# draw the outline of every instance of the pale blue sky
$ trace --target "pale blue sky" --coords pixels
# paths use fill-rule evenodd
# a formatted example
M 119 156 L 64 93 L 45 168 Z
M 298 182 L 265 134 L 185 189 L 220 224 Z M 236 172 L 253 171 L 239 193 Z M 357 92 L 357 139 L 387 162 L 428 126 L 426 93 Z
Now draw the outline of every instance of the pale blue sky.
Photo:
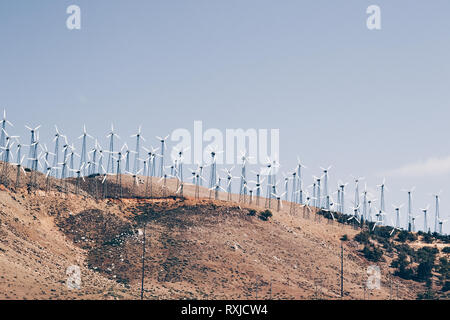
M 370 187 L 379 183 L 385 174 L 390 191 L 386 196 L 388 210 L 393 202 L 406 202 L 406 196 L 399 189 L 416 185 L 415 208 L 433 203 L 429 193 L 444 189 L 440 216 L 449 216 L 450 205 L 449 158 L 389 176 L 395 170 L 411 163 L 450 156 L 448 139 L 450 66 L 449 59 L 450 4 L 447 0 L 423 1 L 365 1 L 361 0 L 329 1 L 204 0 L 176 1 L 42 1 L 4 0 L 0 4 L 0 108 L 7 108 L 10 120 L 17 126 L 11 131 L 29 139 L 22 124 L 42 124 L 41 139 L 46 140 L 56 123 L 72 139 L 79 136 L 84 122 L 92 135 L 103 136 L 113 121 L 122 137 L 131 135 L 141 123 L 144 136 L 164 135 L 179 127 L 191 129 L 195 120 L 202 120 L 205 128 L 279 128 L 281 139 L 281 162 L 285 170 L 293 168 L 298 154 L 308 167 L 306 184 L 310 184 L 310 175 L 319 174 L 318 167 L 332 164 L 330 189 L 337 179 L 350 180 L 350 174 L 365 176 Z M 373 3 L 382 9 L 382 31 L 369 31 L 366 27 L 366 8 Z M 72 4 L 81 6 L 82 24 L 80 31 L 69 31 L 66 27 L 66 7 Z M 351 183 L 347 199 L 353 198 Z

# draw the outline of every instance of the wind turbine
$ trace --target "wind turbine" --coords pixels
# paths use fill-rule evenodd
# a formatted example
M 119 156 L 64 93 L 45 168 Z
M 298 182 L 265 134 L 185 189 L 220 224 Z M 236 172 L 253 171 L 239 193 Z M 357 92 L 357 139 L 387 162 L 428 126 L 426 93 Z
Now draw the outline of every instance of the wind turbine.
M 85 181 L 84 176 L 81 175 L 81 173 L 84 167 L 84 162 L 79 169 L 68 169 L 71 171 L 76 173 L 76 192 L 77 196 L 79 194 L 80 184 L 80 178 L 84 181 Z
M 164 158 L 165 148 L 166 140 L 168 139 L 169 135 L 167 135 L 167 136 L 163 138 L 158 136 L 155 137 L 161 142 L 161 155 L 160 169 L 159 176 L 162 177 L 163 177 L 164 173 Z
M 317 197 L 316 202 L 316 206 L 317 208 L 321 208 L 321 180 L 323 176 L 321 177 L 316 177 L 316 189 L 317 187 L 316 194 Z
M 116 137 L 120 140 L 120 136 L 115 133 L 114 130 L 114 126 L 115 125 L 111 124 L 111 130 L 107 135 L 106 137 L 110 139 L 109 147 L 107 167 L 107 172 L 109 172 L 113 173 L 114 171 L 115 166 L 114 163 L 114 156 L 113 158 L 114 150 L 114 137 Z
M 227 183 L 227 191 L 226 189 L 227 195 L 227 201 L 232 201 L 232 179 L 235 178 L 232 174 L 232 170 L 234 169 L 234 165 L 231 169 L 223 169 L 224 172 L 225 170 L 227 177 L 226 175 Z
M 135 134 L 130 136 L 136 138 L 135 160 L 134 163 L 134 172 L 137 173 L 140 169 L 140 140 L 144 141 L 144 142 L 146 141 L 141 132 L 141 126 L 139 126 L 138 132 Z
M 8 184 L 7 179 L 8 181 L 8 173 L 10 158 L 12 158 L 12 154 L 11 149 L 14 143 L 10 141 L 12 140 L 10 138 L 9 136 L 6 140 L 6 144 L 5 147 L 2 147 L 0 148 L 4 150 L 3 165 L 3 170 L 2 179 L 5 186 L 9 185 Z
M 183 182 L 183 167 L 184 153 L 190 149 L 190 147 L 183 148 L 179 149 L 175 147 L 174 149 L 178 152 L 178 166 L 177 170 L 178 174 L 178 177 L 181 182 Z
M 9 121 L 6 118 L 6 110 L 4 110 L 3 114 L 3 118 L 1 121 L 1 130 L 0 143 L 0 147 L 4 147 L 6 146 L 5 135 L 6 125 L 11 125 L 9 126 L 13 127 L 13 124 Z
M 340 194 L 341 198 L 339 202 L 340 202 L 341 209 L 341 213 L 345 214 L 345 187 L 346 187 L 348 183 L 341 183 L 339 186 L 340 190 L 341 190 Z
M 241 157 L 242 163 L 241 168 L 240 185 L 239 198 L 239 202 L 241 202 L 243 196 L 245 203 L 246 193 L 247 195 L 247 190 L 245 187 L 246 183 L 247 185 L 246 172 L 246 164 L 249 158 L 246 151 L 241 151 Z
M 328 211 L 330 208 L 329 196 L 328 189 L 328 173 L 332 166 L 330 166 L 326 168 L 321 167 L 321 168 L 323 171 L 323 179 L 324 197 L 323 208 L 327 209 Z
M 36 159 L 38 155 L 37 152 L 37 136 L 38 132 L 36 131 L 42 126 L 40 125 L 36 126 L 38 127 L 32 128 L 28 126 L 24 126 L 30 131 L 31 138 L 29 148 L 28 163 L 28 167 L 34 170 L 34 163 L 32 159 Z
M 439 204 L 440 200 L 439 198 L 442 191 L 442 189 L 440 192 L 434 195 L 435 199 L 435 232 L 438 232 L 438 222 L 440 217 L 439 214 Z
M 216 186 L 217 180 L 217 167 L 216 156 L 219 154 L 223 152 L 224 151 L 219 151 L 216 146 L 214 147 L 209 147 L 207 151 L 210 153 L 211 158 L 211 162 L 210 164 L 211 168 L 210 175 L 209 188 L 213 188 Z
M 412 189 L 403 189 L 400 191 L 406 191 L 408 196 L 407 221 L 408 231 L 412 231 L 412 219 L 412 193 L 415 189 L 415 187 L 410 188 Z
M 396 214 L 396 222 L 395 226 L 398 230 L 400 227 L 400 209 L 405 205 L 403 204 L 399 205 L 392 205 L 395 210 Z
M 60 138 L 63 137 L 64 137 L 59 131 L 58 127 L 55 124 L 55 133 L 53 141 L 55 143 L 54 154 L 53 163 L 52 167 L 57 167 L 59 163 L 59 150 Z
M 439 234 L 441 234 L 442 236 L 443 232 L 443 223 L 448 221 L 448 219 L 444 220 L 439 219 Z
M 365 182 L 364 190 L 362 194 L 363 198 L 362 209 L 362 218 L 363 220 L 367 220 L 367 203 L 368 199 L 367 197 L 368 193 L 367 189 L 367 185 Z
M 392 229 L 390 233 L 390 236 L 392 236 L 392 234 L 393 234 L 395 230 L 401 231 L 401 230 L 398 226 L 394 226 L 394 224 L 391 218 L 390 220 L 392 225 Z M 398 210 L 397 209 L 400 209 L 398 208 L 396 208 L 396 210 L 398 213 Z
M 380 210 L 383 212 L 385 212 L 385 189 L 388 190 L 386 186 L 385 185 L 385 178 L 383 178 L 383 180 L 382 184 L 376 186 L 380 188 Z
M 17 170 L 16 175 L 15 189 L 19 188 L 20 184 L 20 180 L 21 170 L 26 177 L 26 172 L 22 164 L 25 157 L 26 156 L 22 156 L 20 159 L 19 157 L 17 158 L 18 162 L 16 163 L 11 163 L 16 166 Z
M 310 215 L 312 211 L 311 206 L 310 208 L 310 203 L 311 199 L 307 193 L 306 195 L 306 199 L 305 203 L 300 206 L 303 208 L 303 218 L 308 219 L 309 219 Z M 305 211 L 308 210 L 308 212 Z
M 427 215 L 428 210 L 430 206 L 428 204 L 425 208 L 419 209 L 423 212 L 424 216 L 424 225 L 423 230 L 424 232 L 428 232 L 429 230 L 428 231 Z
M 259 172 L 252 171 L 256 176 L 256 181 L 250 181 L 253 182 L 255 184 L 256 198 L 256 206 L 259 206 L 259 203 L 261 195 L 261 191 L 262 183 L 264 182 L 265 178 L 261 179 L 261 173 Z
M 364 179 L 366 179 L 363 177 L 354 177 L 355 186 L 355 190 L 354 205 L 357 209 L 359 214 L 360 202 L 359 186 L 359 182 Z
M 352 212 L 354 213 L 350 216 L 351 217 L 346 220 L 348 221 L 354 220 L 359 224 L 360 224 L 360 220 L 358 219 L 359 205 L 357 206 L 352 207 Z
M 272 194 L 277 201 L 277 212 L 279 212 L 282 207 L 282 202 L 281 200 L 282 198 L 285 194 L 285 192 L 281 194 L 272 193 L 274 194 Z
M 412 232 L 416 232 L 415 224 L 415 220 L 421 215 L 415 215 L 417 216 L 412 216 L 411 219 L 412 228 Z
M 86 127 L 87 126 L 83 125 L 83 133 L 82 135 L 78 137 L 78 139 L 82 139 L 82 147 L 80 159 L 80 163 L 79 167 L 81 171 L 84 176 L 87 163 L 87 137 L 93 139 L 93 137 L 87 133 Z M 84 169 L 81 170 L 81 167 L 82 168 Z
M 302 168 L 308 168 L 302 164 L 299 157 L 297 157 L 297 168 L 296 166 L 298 183 L 297 185 L 299 189 L 300 192 L 298 194 L 298 203 L 303 204 L 303 192 L 302 188 L 303 186 L 303 182 L 302 177 L 303 179 L 302 172 Z M 292 198 L 291 201 L 293 201 Z

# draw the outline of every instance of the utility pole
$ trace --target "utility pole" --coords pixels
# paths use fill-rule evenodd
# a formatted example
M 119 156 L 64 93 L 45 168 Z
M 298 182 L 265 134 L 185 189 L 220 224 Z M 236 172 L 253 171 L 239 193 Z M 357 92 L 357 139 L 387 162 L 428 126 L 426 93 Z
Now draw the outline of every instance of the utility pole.
M 270 282 L 270 286 L 269 291 L 270 289 L 269 294 L 269 300 L 272 300 L 272 278 Z
M 343 258 L 343 244 L 341 241 L 341 275 L 340 279 L 341 289 L 341 300 L 343 297 L 343 274 L 344 270 L 343 267 L 344 269 Z
M 141 297 L 140 295 L 141 300 L 143 300 L 144 290 L 144 274 L 145 262 L 146 238 L 146 221 L 144 222 L 143 235 L 143 241 L 142 260 L 142 271 L 141 290 Z

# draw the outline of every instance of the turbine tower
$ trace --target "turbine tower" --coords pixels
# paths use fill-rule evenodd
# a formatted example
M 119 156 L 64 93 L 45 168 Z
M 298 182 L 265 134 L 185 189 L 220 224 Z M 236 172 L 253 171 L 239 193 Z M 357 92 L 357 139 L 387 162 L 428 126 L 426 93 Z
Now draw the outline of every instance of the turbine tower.
M 13 127 L 13 124 L 9 121 L 6 118 L 6 110 L 4 110 L 3 114 L 3 118 L 1 121 L 1 130 L 0 143 L 0 147 L 5 147 L 6 145 L 6 138 L 5 134 L 6 126 L 7 124 Z
M 438 231 L 438 222 L 440 218 L 439 213 L 439 201 L 440 191 L 439 194 L 434 195 L 435 197 L 435 229 L 434 229 L 437 234 Z
M 324 197 L 323 206 L 321 206 L 327 210 L 330 210 L 330 205 L 328 189 L 328 173 L 332 166 L 327 167 L 329 168 L 325 168 L 321 167 L 321 168 L 323 171 L 323 179 Z
M 114 131 L 114 127 L 112 123 L 111 126 L 111 130 L 106 137 L 110 139 L 108 156 L 107 167 L 106 173 L 114 173 L 114 169 L 115 167 L 113 153 L 114 155 L 114 137 L 120 138 Z
M 248 159 L 247 155 L 246 157 L 246 152 L 244 151 L 245 152 L 241 152 L 241 156 L 242 164 L 241 168 L 240 185 L 239 198 L 239 202 L 241 202 L 241 198 L 244 197 L 244 201 L 247 194 L 247 188 L 245 187 L 247 183 L 246 178 L 246 163 Z
M 381 212 L 385 213 L 385 189 L 387 189 L 385 185 L 385 178 L 383 178 L 383 180 L 382 184 L 376 186 L 380 188 L 380 208 Z
M 84 124 L 83 127 L 83 134 L 77 139 L 82 139 L 82 149 L 80 159 L 79 169 L 81 174 L 85 175 L 86 174 L 87 156 L 87 137 L 94 139 L 93 138 L 93 137 L 88 134 L 86 130 L 86 126 Z
M 136 137 L 136 147 L 135 151 L 134 168 L 134 173 L 136 174 L 140 169 L 140 140 L 141 140 L 145 142 L 146 141 L 141 132 L 141 126 L 139 126 L 138 132 L 130 137 Z
M 412 193 L 415 189 L 415 187 L 411 187 L 413 188 L 409 189 L 410 190 L 402 189 L 402 191 L 406 191 L 408 196 L 407 219 L 407 229 L 410 233 L 412 230 Z
M 297 177 L 298 181 L 297 185 L 299 189 L 298 196 L 298 203 L 303 204 L 303 193 L 302 186 L 303 188 L 302 173 L 302 168 L 306 168 L 307 167 L 303 165 L 300 160 L 298 156 L 297 158 L 298 162 L 297 163 Z M 293 201 L 293 199 L 290 200 Z
M 53 141 L 55 144 L 54 154 L 53 165 L 52 167 L 57 167 L 59 163 L 59 146 L 60 138 L 63 137 L 59 131 L 57 126 L 55 124 L 55 127 L 56 133 L 55 133 Z M 57 176 L 56 172 L 57 172 L 55 169 L 55 176 L 54 174 L 55 178 Z
M 155 137 L 161 142 L 161 158 L 160 165 L 159 176 L 162 177 L 163 177 L 164 173 L 164 159 L 165 145 L 166 141 L 169 136 L 168 134 L 167 136 L 163 138 L 158 136 Z
M 354 208 L 356 208 L 355 214 L 359 214 L 360 202 L 359 185 L 360 180 L 363 180 L 364 178 L 365 177 L 354 178 L 355 184 L 355 189 L 354 204 Z
M 429 207 L 429 205 L 425 206 L 427 207 L 421 209 L 422 213 L 423 211 L 424 217 L 424 223 L 423 230 L 424 232 L 428 232 L 429 231 L 427 221 L 427 214 Z
M 35 159 L 37 159 L 37 140 L 38 140 L 37 136 L 38 132 L 36 131 L 42 126 L 38 125 L 38 126 L 34 128 L 28 127 L 30 126 L 25 126 L 30 132 L 31 138 L 29 147 L 28 162 L 28 166 L 30 169 L 34 169 Z

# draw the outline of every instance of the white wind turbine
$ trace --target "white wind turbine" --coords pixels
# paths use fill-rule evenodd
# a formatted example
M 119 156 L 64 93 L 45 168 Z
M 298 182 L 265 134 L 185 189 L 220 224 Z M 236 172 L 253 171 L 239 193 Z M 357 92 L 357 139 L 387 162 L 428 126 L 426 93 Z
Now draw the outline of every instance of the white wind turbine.
M 4 147 L 6 146 L 5 135 L 6 125 L 11 125 L 9 126 L 13 127 L 13 124 L 9 121 L 6 118 L 6 110 L 4 110 L 3 114 L 3 118 L 1 121 L 1 130 L 0 143 L 0 147 Z
M 155 137 L 160 141 L 161 145 L 161 152 L 160 156 L 161 158 L 159 176 L 162 177 L 163 177 L 164 173 L 164 159 L 166 140 L 168 139 L 169 135 L 168 135 L 163 138 L 158 136 Z
M 398 230 L 400 227 L 400 209 L 405 205 L 403 204 L 399 205 L 392 205 L 395 210 L 396 216 L 396 221 L 395 226 L 393 223 L 392 225 L 396 227 Z
M 428 205 L 424 208 L 420 209 L 424 215 L 424 221 L 423 230 L 424 232 L 428 232 L 429 231 L 427 218 L 427 214 L 430 206 Z
M 140 142 L 141 140 L 145 142 L 146 141 L 144 137 L 142 136 L 141 127 L 140 125 L 138 131 L 136 134 L 130 136 L 136 138 L 135 160 L 134 163 L 134 172 L 137 173 L 140 169 Z
M 443 235 L 443 223 L 447 222 L 448 220 L 449 219 L 441 220 L 443 219 L 439 219 L 439 234 Z
M 407 229 L 408 231 L 412 231 L 412 193 L 415 189 L 415 187 L 410 188 L 412 189 L 404 189 L 400 190 L 403 191 L 407 192 L 408 197 L 407 218 Z
M 322 169 L 323 173 L 323 188 L 324 192 L 323 193 L 324 199 L 322 207 L 329 211 L 330 207 L 330 200 L 328 190 L 328 175 L 329 171 L 332 167 L 331 165 L 326 168 L 323 167 L 319 167 Z
M 87 148 L 87 139 L 88 137 L 92 139 L 94 139 L 92 136 L 87 133 L 86 127 L 87 126 L 83 125 L 83 133 L 82 135 L 78 137 L 78 139 L 82 139 L 82 147 L 80 159 L 80 163 L 79 167 L 81 171 L 81 172 L 84 176 L 86 172 L 86 168 L 88 160 L 87 157 L 88 157 Z
M 114 150 L 114 137 L 116 137 L 120 140 L 120 136 L 115 133 L 113 124 L 111 124 L 111 130 L 107 135 L 106 137 L 109 138 L 110 143 L 109 144 L 108 158 L 107 167 L 107 172 L 115 173 L 114 172 L 114 167 L 115 169 L 114 160 L 114 156 L 113 158 Z
M 28 165 L 28 167 L 32 169 L 33 170 L 37 170 L 37 167 L 35 167 L 36 160 L 38 156 L 37 152 L 38 138 L 38 129 L 42 126 L 40 125 L 39 125 L 34 128 L 28 127 L 30 126 L 25 125 L 25 129 L 26 127 L 30 132 L 31 138 L 29 146 Z
M 55 133 L 53 141 L 55 143 L 53 163 L 52 167 L 57 167 L 59 163 L 59 157 L 60 149 L 59 147 L 60 143 L 60 138 L 61 138 L 65 136 L 61 134 L 57 126 L 55 124 Z M 56 178 L 56 175 L 55 176 Z
M 295 201 L 299 203 L 302 204 L 303 204 L 303 191 L 302 189 L 303 185 L 303 181 L 302 168 L 308 168 L 301 162 L 299 157 L 297 157 L 297 161 L 296 174 L 298 180 L 297 184 L 296 184 L 299 189 L 298 196 L 298 200 Z M 293 199 L 290 200 L 293 201 Z
M 359 213 L 360 203 L 359 183 L 359 182 L 364 179 L 366 178 L 362 177 L 354 177 L 352 176 L 354 180 L 355 184 L 355 190 L 354 203 L 354 207 L 358 208 L 357 209 L 357 213 Z
M 385 189 L 387 192 L 388 188 L 385 185 L 385 178 L 383 178 L 383 180 L 382 184 L 376 186 L 379 188 L 380 188 L 380 210 L 383 212 L 385 212 Z

